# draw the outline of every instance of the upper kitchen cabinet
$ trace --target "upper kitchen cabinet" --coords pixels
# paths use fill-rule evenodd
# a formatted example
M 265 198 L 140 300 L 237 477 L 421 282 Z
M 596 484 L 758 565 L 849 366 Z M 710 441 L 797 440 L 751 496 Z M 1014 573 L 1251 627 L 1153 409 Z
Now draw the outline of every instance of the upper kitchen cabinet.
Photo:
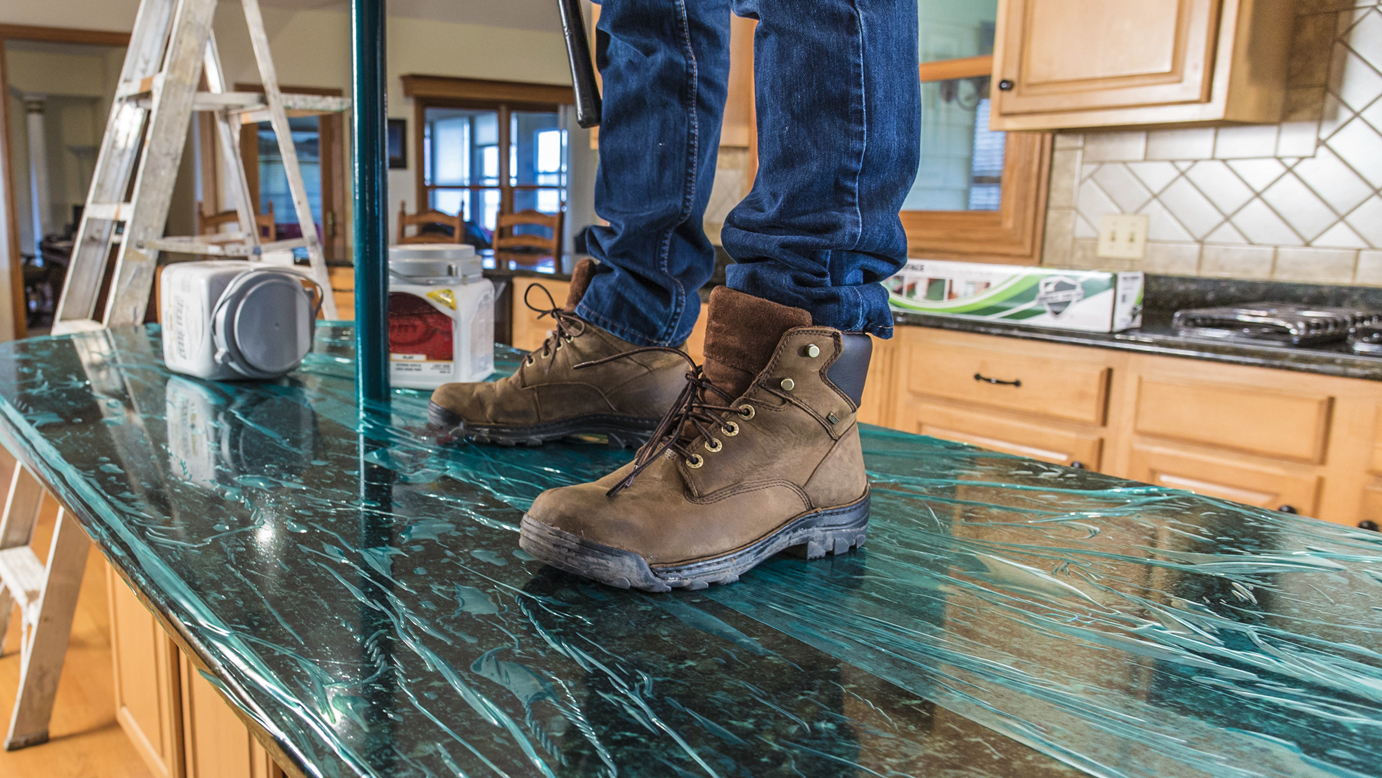
M 1281 120 L 1285 94 L 1286 63 L 1292 27 L 1294 0 L 999 0 L 994 66 L 997 89 L 990 125 L 996 130 L 1020 130 L 1217 122 L 1274 123 Z

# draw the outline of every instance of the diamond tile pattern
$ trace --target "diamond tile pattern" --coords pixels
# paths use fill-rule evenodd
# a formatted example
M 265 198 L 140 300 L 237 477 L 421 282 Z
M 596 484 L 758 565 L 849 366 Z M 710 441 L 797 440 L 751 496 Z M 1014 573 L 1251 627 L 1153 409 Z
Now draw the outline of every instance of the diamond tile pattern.
M 1150 216 L 1148 265 L 1174 267 L 1178 272 L 1337 281 L 1353 271 L 1356 283 L 1382 285 L 1382 101 L 1382 4 L 1362 1 L 1352 8 L 1340 5 L 1322 117 L 1308 122 L 1299 118 L 1281 125 L 1146 130 L 1068 134 L 1066 147 L 1080 155 L 1073 242 L 1094 237 L 1096 227 L 1106 213 L 1141 213 Z M 1205 245 L 1197 268 L 1193 266 L 1191 244 Z

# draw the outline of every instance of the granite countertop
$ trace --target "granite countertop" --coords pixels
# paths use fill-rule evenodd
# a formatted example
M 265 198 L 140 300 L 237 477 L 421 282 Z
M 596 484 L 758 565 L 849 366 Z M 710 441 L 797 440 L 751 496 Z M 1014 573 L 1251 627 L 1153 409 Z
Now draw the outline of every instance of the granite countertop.
M 1277 345 L 1216 341 L 1179 336 L 1171 325 L 1176 310 L 1269 301 L 1287 302 L 1382 311 L 1382 289 L 1148 275 L 1146 279 L 1144 322 L 1140 328 L 1114 333 L 1096 333 L 1025 326 L 989 321 L 898 312 L 894 316 L 899 325 L 924 327 L 1212 361 L 1362 379 L 1382 381 L 1382 358 L 1354 354 L 1342 343 L 1320 348 L 1291 348 Z
M 349 326 L 319 326 L 316 349 L 300 370 L 278 382 L 213 383 L 172 375 L 163 367 L 156 325 L 0 344 L 0 438 L 61 500 L 290 774 L 317 776 L 879 776 L 883 775 L 1062 776 L 1382 776 L 1382 638 L 1378 637 L 1382 535 L 878 428 L 862 430 L 874 505 L 868 545 L 856 553 L 809 562 L 783 554 L 729 586 L 657 595 L 605 588 L 546 568 L 517 548 L 517 522 L 540 490 L 601 476 L 630 456 L 594 441 L 514 449 L 448 444 L 425 427 L 427 394 L 398 389 L 387 406 L 356 409 Z M 520 355 L 503 349 L 499 370 L 511 371 Z

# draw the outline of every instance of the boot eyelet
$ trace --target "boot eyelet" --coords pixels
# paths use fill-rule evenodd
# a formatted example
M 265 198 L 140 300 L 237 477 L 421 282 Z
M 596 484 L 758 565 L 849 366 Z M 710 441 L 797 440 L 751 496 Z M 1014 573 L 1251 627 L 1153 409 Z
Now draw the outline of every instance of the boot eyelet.
M 698 454 L 695 454 L 686 460 L 686 464 L 689 468 L 696 469 L 702 467 L 705 461 L 703 457 Z
M 704 443 L 705 448 L 712 453 L 716 453 L 723 449 L 723 445 L 720 440 L 712 438 L 712 439 Z
M 530 366 L 534 364 L 535 363 L 534 359 L 531 355 L 526 359 L 526 364 Z
M 721 431 L 725 436 L 730 437 L 736 436 L 740 430 L 739 426 L 736 422 L 730 421 L 721 427 Z
M 569 344 L 573 342 L 574 338 L 571 336 L 565 336 L 564 338 L 565 342 Z
M 750 420 L 754 418 L 756 414 L 754 407 L 750 405 L 742 405 L 739 410 L 740 415 L 746 420 Z

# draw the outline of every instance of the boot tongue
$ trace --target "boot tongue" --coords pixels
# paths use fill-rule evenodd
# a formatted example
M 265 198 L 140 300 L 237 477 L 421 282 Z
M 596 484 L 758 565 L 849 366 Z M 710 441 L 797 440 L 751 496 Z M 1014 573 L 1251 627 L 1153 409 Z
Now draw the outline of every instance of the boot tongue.
M 807 311 L 779 304 L 724 287 L 717 287 L 711 291 L 704 349 L 704 375 L 717 387 L 735 398 L 742 396 L 756 377 L 769 363 L 782 336 L 790 329 L 812 325 L 811 316 Z
M 590 258 L 582 258 L 573 269 L 569 292 L 565 305 L 566 312 L 574 312 L 586 292 L 590 282 L 594 276 L 597 265 L 596 261 Z

